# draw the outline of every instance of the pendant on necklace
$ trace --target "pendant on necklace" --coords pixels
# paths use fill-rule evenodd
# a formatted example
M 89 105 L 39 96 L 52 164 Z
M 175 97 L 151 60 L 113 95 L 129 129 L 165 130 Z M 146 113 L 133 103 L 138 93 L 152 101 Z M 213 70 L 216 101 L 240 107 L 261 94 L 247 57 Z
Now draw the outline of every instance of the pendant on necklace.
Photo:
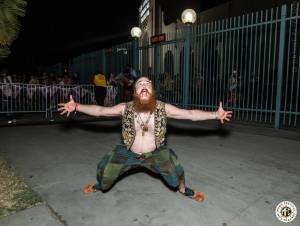
M 145 124 L 142 128 L 142 136 L 144 136 L 145 132 L 149 131 L 148 130 L 147 124 L 146 126 Z

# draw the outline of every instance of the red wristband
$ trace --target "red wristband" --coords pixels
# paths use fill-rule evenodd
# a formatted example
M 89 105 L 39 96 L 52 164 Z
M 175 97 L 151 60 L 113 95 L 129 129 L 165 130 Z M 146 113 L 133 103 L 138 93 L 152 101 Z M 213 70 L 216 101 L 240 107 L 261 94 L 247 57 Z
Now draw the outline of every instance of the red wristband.
M 75 108 L 75 112 L 78 112 L 78 103 L 76 103 Z

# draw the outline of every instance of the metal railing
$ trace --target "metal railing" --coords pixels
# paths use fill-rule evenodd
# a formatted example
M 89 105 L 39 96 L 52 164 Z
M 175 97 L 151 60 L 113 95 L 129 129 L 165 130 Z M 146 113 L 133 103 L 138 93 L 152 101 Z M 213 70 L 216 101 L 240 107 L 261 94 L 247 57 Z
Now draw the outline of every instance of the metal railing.
M 77 67 L 84 73 L 90 75 L 90 71 L 85 72 L 92 65 L 102 69 L 104 73 L 110 71 L 118 75 L 126 63 L 135 64 L 135 70 L 144 75 L 148 75 L 153 81 L 159 99 L 187 108 L 198 108 L 206 110 L 216 110 L 219 100 L 222 100 L 225 107 L 234 111 L 233 118 L 239 120 L 272 125 L 276 128 L 283 126 L 294 127 L 299 126 L 300 112 L 300 13 L 299 3 L 295 3 L 240 16 L 220 20 L 205 24 L 199 24 L 177 28 L 174 32 L 166 34 L 166 41 L 158 44 L 149 44 L 149 40 L 146 36 L 141 39 L 138 47 L 136 41 L 112 47 L 109 52 L 102 50 L 96 54 L 101 54 L 101 63 L 95 62 L 100 58 L 94 57 L 94 53 L 87 54 L 71 59 L 69 64 Z
M 177 30 L 175 34 L 176 39 L 155 45 L 140 47 L 140 62 L 143 72 L 150 68 L 150 76 L 154 82 L 159 97 L 164 101 L 188 108 L 199 108 L 207 110 L 215 110 L 221 99 L 225 107 L 234 111 L 233 117 L 237 120 L 249 121 L 267 124 L 273 124 L 277 129 L 281 126 L 299 126 L 300 112 L 299 108 L 300 78 L 300 14 L 299 3 L 288 6 L 284 5 L 280 7 L 231 18 L 228 18 L 210 23 L 190 26 Z
M 84 104 L 96 104 L 95 98 L 94 87 L 93 85 L 55 85 L 49 86 L 33 84 L 2 83 L 0 83 L 0 113 L 4 114 L 19 113 L 45 113 L 46 118 L 52 119 L 53 113 L 57 111 L 57 104 L 68 101 L 71 94 L 77 102 Z M 105 106 L 111 106 L 116 104 L 116 100 L 117 88 L 112 86 L 107 86 L 107 95 L 105 101 Z

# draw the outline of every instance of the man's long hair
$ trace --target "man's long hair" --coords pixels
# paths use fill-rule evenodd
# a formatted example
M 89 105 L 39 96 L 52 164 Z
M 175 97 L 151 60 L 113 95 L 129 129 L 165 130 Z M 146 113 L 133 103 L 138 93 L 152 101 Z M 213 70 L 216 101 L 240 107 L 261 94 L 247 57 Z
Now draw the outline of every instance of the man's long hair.
M 155 91 L 152 85 L 152 93 L 150 96 L 149 100 L 145 101 L 146 100 L 141 100 L 138 93 L 136 91 L 136 82 L 140 79 L 138 79 L 135 83 L 133 87 L 134 88 L 133 99 L 133 103 L 135 111 L 140 112 L 152 112 L 155 110 L 156 104 L 156 96 Z M 139 78 L 146 78 L 150 80 L 147 76 L 143 76 Z

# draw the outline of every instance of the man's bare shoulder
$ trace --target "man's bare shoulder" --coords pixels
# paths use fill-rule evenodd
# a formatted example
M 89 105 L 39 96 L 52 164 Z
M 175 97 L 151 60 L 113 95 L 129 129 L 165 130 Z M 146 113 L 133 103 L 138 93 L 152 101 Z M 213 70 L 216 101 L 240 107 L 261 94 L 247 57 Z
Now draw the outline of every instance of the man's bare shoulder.
M 170 109 L 175 108 L 177 107 L 171 104 L 167 103 L 165 103 L 163 102 L 164 105 L 166 109 Z
M 156 100 L 156 103 L 159 104 L 167 104 L 165 102 L 158 100 Z
M 114 106 L 117 108 L 123 113 L 126 107 L 127 103 L 123 103 L 125 102 L 121 103 L 120 103 Z
M 166 103 L 165 105 L 165 109 L 166 111 L 167 117 L 178 119 L 187 119 L 185 118 L 189 117 L 189 111 L 185 109 L 178 108 L 177 106 L 170 104 Z

